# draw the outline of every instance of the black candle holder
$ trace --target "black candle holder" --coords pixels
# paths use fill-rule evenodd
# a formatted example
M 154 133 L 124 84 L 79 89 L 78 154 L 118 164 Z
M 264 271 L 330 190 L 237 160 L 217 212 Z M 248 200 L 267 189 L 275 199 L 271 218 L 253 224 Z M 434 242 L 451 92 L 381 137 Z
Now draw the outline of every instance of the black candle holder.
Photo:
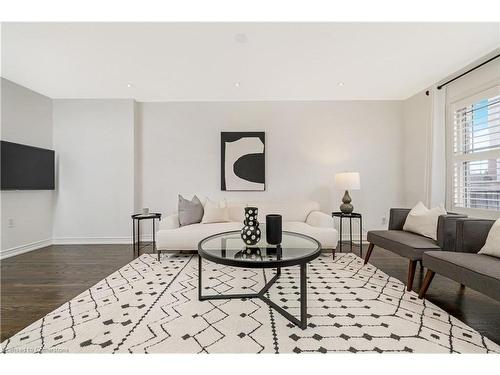
M 266 216 L 266 239 L 267 243 L 273 245 L 277 245 L 281 244 L 282 240 L 282 216 L 278 214 L 270 214 Z

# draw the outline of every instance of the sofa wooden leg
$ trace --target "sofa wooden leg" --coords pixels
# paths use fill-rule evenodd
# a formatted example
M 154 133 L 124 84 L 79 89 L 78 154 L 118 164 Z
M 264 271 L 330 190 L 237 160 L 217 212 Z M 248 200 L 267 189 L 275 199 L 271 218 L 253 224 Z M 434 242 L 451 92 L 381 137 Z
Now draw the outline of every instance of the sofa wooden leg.
M 370 243 L 368 248 L 367 251 L 364 261 L 364 264 L 367 264 L 368 262 L 374 247 L 374 244 L 372 243 Z
M 410 260 L 409 263 L 408 273 L 407 286 L 407 290 L 410 291 L 412 290 L 413 282 L 414 279 L 417 262 L 418 261 L 412 260 Z
M 427 291 L 432 281 L 435 274 L 435 272 L 428 269 L 419 292 L 419 296 L 418 296 L 420 299 L 424 298 Z

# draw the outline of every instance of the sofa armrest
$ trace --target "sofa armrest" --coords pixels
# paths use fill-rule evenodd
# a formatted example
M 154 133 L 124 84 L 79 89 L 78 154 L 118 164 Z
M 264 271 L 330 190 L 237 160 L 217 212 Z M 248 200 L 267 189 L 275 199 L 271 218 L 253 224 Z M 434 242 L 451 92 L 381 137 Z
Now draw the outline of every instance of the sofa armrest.
M 160 222 L 160 230 L 164 230 L 173 229 L 179 228 L 180 224 L 179 223 L 179 219 L 178 214 L 172 214 L 164 217 Z
M 457 220 L 467 218 L 467 215 L 456 214 L 452 213 L 449 213 L 444 215 L 440 215 L 438 219 L 437 230 L 437 242 L 439 246 L 442 250 L 449 251 L 456 251 L 456 244 L 457 224 Z
M 403 227 L 407 217 L 411 209 L 405 208 L 391 208 L 390 210 L 389 223 L 388 229 L 391 230 L 403 230 Z
M 456 252 L 477 253 L 484 245 L 489 232 L 495 220 L 479 219 L 461 219 L 457 221 L 456 246 Z
M 306 219 L 306 223 L 311 226 L 315 227 L 334 228 L 334 222 L 333 218 L 329 215 L 325 213 L 318 211 L 314 211 L 310 212 Z

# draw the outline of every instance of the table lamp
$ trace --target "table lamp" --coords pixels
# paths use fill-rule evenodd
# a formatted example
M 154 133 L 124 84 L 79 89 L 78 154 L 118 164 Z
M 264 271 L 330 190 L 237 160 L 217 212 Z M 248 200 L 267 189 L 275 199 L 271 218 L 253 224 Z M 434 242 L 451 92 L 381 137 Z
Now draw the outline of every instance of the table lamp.
M 345 193 L 342 199 L 342 203 L 340 207 L 341 212 L 345 214 L 349 214 L 353 212 L 353 206 L 351 203 L 351 198 L 348 191 L 351 190 L 360 190 L 360 177 L 358 172 L 344 172 L 335 174 L 334 181 L 334 186 L 336 190 L 344 190 Z

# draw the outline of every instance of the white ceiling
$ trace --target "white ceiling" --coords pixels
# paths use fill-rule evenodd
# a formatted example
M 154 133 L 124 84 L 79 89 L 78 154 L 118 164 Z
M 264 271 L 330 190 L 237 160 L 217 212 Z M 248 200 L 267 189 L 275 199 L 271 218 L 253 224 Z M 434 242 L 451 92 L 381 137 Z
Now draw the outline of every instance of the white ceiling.
M 500 46 L 500 23 L 15 23 L 4 23 L 2 31 L 2 76 L 8 79 L 53 98 L 134 98 L 140 101 L 208 101 L 404 99 L 429 86 Z

